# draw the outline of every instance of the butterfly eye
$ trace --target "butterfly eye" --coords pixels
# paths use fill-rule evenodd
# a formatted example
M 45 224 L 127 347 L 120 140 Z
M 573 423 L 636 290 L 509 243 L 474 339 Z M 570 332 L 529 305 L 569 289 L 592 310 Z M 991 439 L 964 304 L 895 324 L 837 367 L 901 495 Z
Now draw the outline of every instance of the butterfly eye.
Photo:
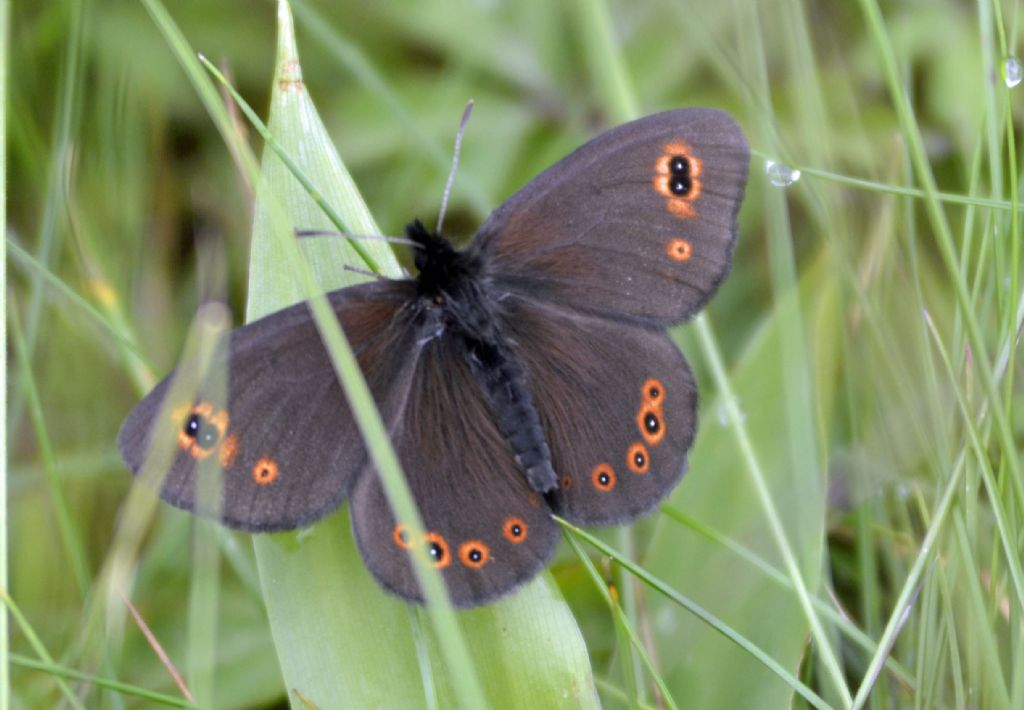
M 489 548 L 483 543 L 477 540 L 474 540 L 463 543 L 459 548 L 459 556 L 460 560 L 465 566 L 476 569 L 483 567 L 489 561 L 490 553 Z
M 508 541 L 514 544 L 519 544 L 527 538 L 527 534 L 528 528 L 525 522 L 521 518 L 515 517 L 510 517 L 505 520 L 503 527 L 503 535 Z
M 602 492 L 609 492 L 615 487 L 617 479 L 614 470 L 607 463 L 603 463 L 596 466 L 592 472 L 592 481 L 595 488 Z

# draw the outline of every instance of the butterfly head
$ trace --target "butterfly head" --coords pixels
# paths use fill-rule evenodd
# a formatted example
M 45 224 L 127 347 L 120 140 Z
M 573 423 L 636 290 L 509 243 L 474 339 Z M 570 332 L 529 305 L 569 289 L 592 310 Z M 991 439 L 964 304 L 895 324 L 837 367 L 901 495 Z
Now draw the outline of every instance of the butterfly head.
M 459 251 L 440 234 L 429 230 L 417 219 L 406 226 L 406 235 L 415 245 L 414 263 L 419 273 L 417 278 L 420 294 L 439 303 L 443 301 L 446 295 L 461 292 L 476 274 L 475 262 Z

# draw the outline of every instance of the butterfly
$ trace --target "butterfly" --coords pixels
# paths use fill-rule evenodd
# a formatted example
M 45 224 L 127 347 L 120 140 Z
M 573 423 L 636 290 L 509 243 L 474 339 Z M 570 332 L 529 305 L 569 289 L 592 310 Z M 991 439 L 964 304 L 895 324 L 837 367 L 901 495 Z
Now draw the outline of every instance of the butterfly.
M 229 527 L 255 532 L 289 530 L 310 524 L 349 500 L 355 539 L 366 566 L 384 588 L 409 601 L 423 601 L 408 553 L 418 547 L 442 574 L 454 606 L 484 604 L 530 580 L 548 564 L 560 537 L 553 513 L 579 525 L 623 524 L 651 510 L 681 481 L 696 431 L 697 390 L 691 370 L 665 329 L 694 315 L 716 291 L 730 269 L 749 164 L 749 147 L 740 126 L 725 112 L 696 107 L 659 113 L 614 128 L 596 137 L 533 179 L 493 212 L 463 251 L 414 220 L 405 231 L 414 248 L 415 278 L 375 281 L 333 291 L 326 296 L 355 353 L 384 421 L 424 522 L 425 532 L 416 535 L 392 513 L 307 304 L 296 304 L 230 332 L 218 363 L 229 375 L 220 388 L 204 381 L 181 401 L 167 401 L 175 372 L 162 381 L 128 415 L 117 438 L 122 457 L 136 475 L 156 445 L 174 453 L 160 495 L 174 506 L 218 517 Z M 217 510 L 206 510 L 197 489 L 211 464 L 224 470 Z

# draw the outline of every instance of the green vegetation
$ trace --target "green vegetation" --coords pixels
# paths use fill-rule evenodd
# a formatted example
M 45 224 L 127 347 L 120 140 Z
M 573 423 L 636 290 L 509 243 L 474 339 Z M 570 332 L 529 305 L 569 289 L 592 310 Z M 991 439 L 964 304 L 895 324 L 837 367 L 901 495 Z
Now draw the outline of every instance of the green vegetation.
M 679 2 L 523 1 L 292 2 L 304 92 L 284 90 L 294 48 L 271 0 L 14 3 L 6 44 L 7 467 L 0 591 L 9 637 L 0 654 L 0 708 L 71 707 L 478 707 L 738 707 L 1024 708 L 1024 510 L 1019 335 L 1024 321 L 1018 171 L 1020 86 L 1013 88 L 1021 5 L 1013 2 Z M 223 311 L 197 310 L 203 301 L 226 301 L 235 322 L 362 276 L 341 267 L 368 263 L 342 240 L 291 241 L 291 227 L 332 228 L 333 221 L 292 173 L 301 172 L 351 232 L 398 234 L 410 218 L 436 216 L 459 117 L 468 98 L 475 100 L 446 224 L 450 236 L 465 238 L 511 191 L 602 128 L 667 107 L 708 104 L 734 113 L 755 150 L 733 273 L 705 314 L 673 332 L 702 384 L 702 422 L 686 478 L 658 514 L 625 530 L 565 531 L 567 540 L 549 573 L 511 598 L 473 612 L 413 609 L 381 593 L 358 561 L 344 509 L 309 531 L 251 539 L 159 504 L 144 487 L 133 487 L 113 444 L 122 418 L 190 343 L 223 324 Z M 292 166 L 276 157 L 215 75 L 219 71 L 268 125 Z M 360 424 L 381 461 L 391 456 L 372 407 L 360 407 Z M 383 242 L 360 244 L 383 273 L 400 268 Z M 347 385 L 358 388 L 339 337 L 329 345 Z M 167 666 L 180 673 L 194 700 L 187 702 Z

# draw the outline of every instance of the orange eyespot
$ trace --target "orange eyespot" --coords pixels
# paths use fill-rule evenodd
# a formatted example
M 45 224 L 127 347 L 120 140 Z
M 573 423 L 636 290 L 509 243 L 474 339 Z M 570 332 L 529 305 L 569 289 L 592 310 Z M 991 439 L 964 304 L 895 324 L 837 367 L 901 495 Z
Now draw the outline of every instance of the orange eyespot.
M 535 492 L 531 491 L 528 496 L 527 500 L 531 507 L 536 508 L 540 508 L 540 496 Z
M 644 403 L 638 412 L 637 419 L 638 430 L 649 446 L 657 446 L 664 439 L 665 433 L 664 423 L 661 414 L 661 409 L 648 403 Z
M 641 389 L 642 397 L 645 402 L 655 408 L 659 407 L 663 404 L 665 393 L 664 385 L 658 380 L 654 378 L 648 378 L 644 383 Z
M 606 463 L 601 463 L 594 468 L 591 475 L 593 486 L 602 492 L 609 492 L 615 487 L 617 479 L 614 471 L 610 465 Z
M 636 474 L 644 474 L 648 472 L 650 464 L 649 456 L 646 448 L 641 443 L 637 442 L 629 447 L 626 459 L 627 467 Z
M 178 447 L 197 459 L 204 459 L 212 453 L 224 436 L 228 428 L 230 419 L 226 411 L 217 409 L 208 401 L 203 401 L 191 406 L 184 405 L 173 410 L 172 414 L 176 426 L 180 427 L 177 436 Z
M 528 535 L 528 526 L 521 518 L 513 516 L 506 519 L 503 526 L 503 536 L 510 542 L 514 544 L 519 544 L 525 541 Z
M 669 241 L 666 246 L 666 252 L 670 259 L 680 262 L 684 262 L 689 260 L 692 255 L 692 245 L 687 241 L 681 238 L 677 238 Z
M 255 465 L 252 470 L 252 475 L 257 484 L 261 485 L 268 485 L 274 482 L 278 478 L 279 470 L 277 463 L 273 459 L 267 458 L 261 458 Z
M 408 550 L 412 548 L 412 542 L 406 525 L 399 523 L 394 528 L 392 537 L 395 543 L 399 548 Z
M 571 490 L 573 483 L 572 476 L 566 475 L 561 477 L 560 481 L 560 485 L 563 490 Z
M 448 545 L 444 538 L 439 533 L 431 532 L 426 535 L 426 541 L 428 545 L 427 553 L 431 562 L 436 569 L 443 569 L 447 567 L 451 564 L 451 557 Z
M 655 160 L 653 183 L 654 190 L 667 199 L 665 208 L 675 216 L 682 218 L 691 218 L 698 214 L 691 204 L 701 195 L 702 183 L 699 178 L 702 173 L 702 162 L 694 156 L 692 149 L 685 141 L 680 140 L 667 143 L 663 148 L 663 153 Z
M 490 560 L 490 550 L 484 543 L 478 540 L 471 540 L 461 544 L 459 548 L 459 558 L 463 565 L 474 569 L 478 569 L 484 566 Z

